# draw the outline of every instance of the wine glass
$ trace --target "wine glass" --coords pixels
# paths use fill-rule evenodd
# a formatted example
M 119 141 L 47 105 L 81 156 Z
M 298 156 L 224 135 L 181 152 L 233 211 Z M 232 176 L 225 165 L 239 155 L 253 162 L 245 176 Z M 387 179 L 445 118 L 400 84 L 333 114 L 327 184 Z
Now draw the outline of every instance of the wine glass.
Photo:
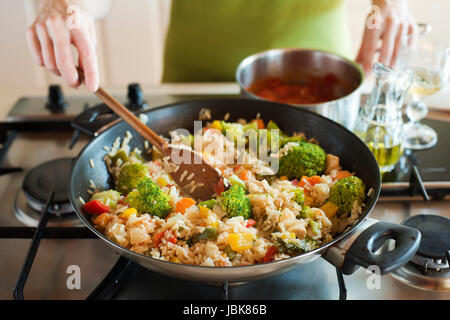
M 405 148 L 416 150 L 420 150 L 432 147 L 436 144 L 438 139 L 436 131 L 428 125 L 419 122 L 425 118 L 428 112 L 428 107 L 423 101 L 424 98 L 437 92 L 444 87 L 448 81 L 450 69 L 450 50 L 448 45 L 440 44 L 432 40 L 429 33 L 426 33 L 418 36 L 411 35 L 407 40 L 409 45 L 404 51 L 402 64 L 412 71 L 413 79 L 408 92 L 408 98 L 409 102 L 406 107 L 406 115 L 410 121 L 404 125 L 403 133 L 404 137 L 403 144 Z

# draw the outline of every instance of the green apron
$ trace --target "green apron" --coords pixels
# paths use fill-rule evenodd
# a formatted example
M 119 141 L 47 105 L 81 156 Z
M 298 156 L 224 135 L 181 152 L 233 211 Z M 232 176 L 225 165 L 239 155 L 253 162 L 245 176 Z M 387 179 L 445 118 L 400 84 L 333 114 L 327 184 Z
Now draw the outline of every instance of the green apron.
M 255 53 L 273 48 L 296 47 L 325 50 L 349 56 L 350 43 L 343 0 L 172 0 L 171 19 L 165 43 L 163 82 L 231 81 L 235 81 L 235 71 L 240 61 L 246 57 Z

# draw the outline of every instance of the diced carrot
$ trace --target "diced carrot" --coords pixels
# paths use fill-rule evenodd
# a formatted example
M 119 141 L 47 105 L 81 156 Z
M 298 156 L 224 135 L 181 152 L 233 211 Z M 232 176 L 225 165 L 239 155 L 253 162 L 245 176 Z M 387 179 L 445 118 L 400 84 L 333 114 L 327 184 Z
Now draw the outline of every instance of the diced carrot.
M 233 170 L 235 173 L 239 171 L 243 166 L 241 165 L 236 165 Z
M 298 186 L 308 191 L 309 191 L 311 186 L 309 182 L 309 181 L 306 176 L 303 176 L 298 183 Z
M 254 119 L 251 121 L 252 123 L 256 122 L 257 124 L 258 129 L 263 129 L 267 128 L 265 126 L 264 120 L 259 118 L 258 119 Z
M 340 170 L 342 171 L 338 171 L 336 175 L 336 180 L 340 180 L 349 176 L 353 176 L 352 175 L 348 170 Z
M 178 201 L 176 205 L 175 212 L 179 212 L 183 214 L 185 213 L 186 209 L 187 209 L 196 204 L 196 202 L 194 199 L 190 198 L 182 198 L 182 199 Z
M 316 184 L 321 183 L 321 177 L 316 175 L 314 176 L 312 176 L 308 178 L 309 181 L 311 185 L 315 185 Z
M 312 186 L 321 182 L 321 177 L 319 176 L 310 176 L 312 177 L 303 176 L 298 184 L 298 185 L 308 191 L 310 190 L 311 186 Z
M 105 228 L 109 221 L 110 221 L 110 217 L 108 213 L 107 214 L 106 212 L 99 215 L 93 220 L 94 224 L 98 225 L 99 226 Z
M 239 178 L 244 181 L 247 181 L 248 179 L 248 172 L 249 174 L 248 170 L 244 170 L 239 174 Z

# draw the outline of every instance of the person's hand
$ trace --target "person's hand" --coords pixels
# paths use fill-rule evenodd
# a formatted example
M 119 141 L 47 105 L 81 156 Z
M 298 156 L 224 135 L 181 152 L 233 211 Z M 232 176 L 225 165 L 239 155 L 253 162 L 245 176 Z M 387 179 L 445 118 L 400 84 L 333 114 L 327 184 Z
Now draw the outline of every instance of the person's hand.
M 65 83 L 72 87 L 78 87 L 80 83 L 71 50 L 71 44 L 75 47 L 78 53 L 79 60 L 78 65 L 83 69 L 85 77 L 85 81 L 87 89 L 94 92 L 98 89 L 99 83 L 99 76 L 97 58 L 95 49 L 97 40 L 95 31 L 94 20 L 91 15 L 77 6 L 68 6 L 65 0 L 50 0 L 43 3 L 41 11 L 34 22 L 28 28 L 26 33 L 28 46 L 36 63 L 41 66 L 45 66 L 49 70 L 57 75 L 61 75 Z
M 379 56 L 378 61 L 388 66 L 394 66 L 400 48 L 405 41 L 406 36 L 415 32 L 416 25 L 408 10 L 407 4 L 407 0 L 372 0 L 372 12 L 367 16 L 362 42 L 357 56 L 355 60 L 362 65 L 366 73 L 371 71 L 374 61 L 374 57 L 377 51 L 379 51 Z

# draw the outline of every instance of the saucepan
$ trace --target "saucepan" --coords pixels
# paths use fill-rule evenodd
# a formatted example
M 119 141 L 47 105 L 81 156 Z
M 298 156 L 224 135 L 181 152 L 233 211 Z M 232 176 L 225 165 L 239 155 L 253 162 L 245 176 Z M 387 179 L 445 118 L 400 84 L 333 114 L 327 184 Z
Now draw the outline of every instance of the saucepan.
M 324 116 L 343 125 L 349 129 L 353 129 L 356 121 L 360 104 L 361 94 L 360 89 L 364 80 L 364 73 L 360 66 L 354 62 L 337 54 L 325 51 L 295 48 L 279 48 L 257 53 L 246 58 L 239 64 L 236 73 L 236 80 L 240 87 L 242 97 L 253 99 L 269 99 L 277 102 L 281 102 L 274 97 L 260 96 L 250 89 L 257 83 L 266 79 L 280 79 L 287 83 L 305 84 L 315 82 L 312 78 L 323 78 L 329 76 L 333 77 L 336 81 L 319 84 L 326 93 L 331 93 L 319 103 L 306 103 L 288 103 L 300 108 L 309 110 Z
M 239 99 L 210 99 L 175 103 L 141 112 L 148 117 L 148 125 L 159 134 L 167 137 L 170 130 L 181 128 L 192 130 L 201 108 L 210 108 L 212 119 L 222 119 L 229 113 L 229 121 L 235 121 L 240 118 L 253 119 L 258 113 L 264 121 L 273 120 L 287 133 L 301 132 L 318 140 L 326 151 L 339 156 L 342 166 L 356 173 L 372 191 L 366 198 L 361 216 L 354 224 L 330 242 L 312 251 L 282 260 L 245 266 L 223 267 L 215 267 L 181 264 L 152 258 L 124 248 L 110 240 L 95 228 L 90 216 L 83 211 L 83 204 L 79 199 L 90 199 L 88 191 L 91 179 L 99 190 L 108 190 L 114 185 L 103 159 L 107 152 L 104 147 L 110 147 L 117 137 L 124 137 L 128 130 L 134 135 L 130 143 L 131 148 L 138 147 L 143 149 L 144 140 L 124 122 L 120 121 L 104 130 L 81 151 L 75 160 L 70 177 L 69 196 L 72 205 L 78 216 L 87 227 L 115 251 L 148 269 L 170 276 L 207 283 L 242 283 L 286 272 L 300 265 L 322 257 L 342 270 L 344 274 L 352 274 L 359 266 L 366 267 L 376 265 L 382 273 L 388 273 L 408 262 L 418 249 L 421 235 L 418 231 L 409 227 L 368 218 L 377 201 L 381 187 L 381 180 L 378 165 L 371 152 L 361 140 L 346 128 L 322 116 L 307 110 L 287 105 L 259 100 Z M 395 246 L 391 251 L 378 253 L 378 249 L 389 239 L 395 240 Z

